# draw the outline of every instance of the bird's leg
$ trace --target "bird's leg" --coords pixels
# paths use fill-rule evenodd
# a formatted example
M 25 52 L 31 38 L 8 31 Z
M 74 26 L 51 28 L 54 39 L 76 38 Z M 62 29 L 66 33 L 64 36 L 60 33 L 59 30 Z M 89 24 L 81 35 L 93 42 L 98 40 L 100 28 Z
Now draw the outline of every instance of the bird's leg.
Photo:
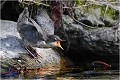
M 42 59 L 42 56 L 38 53 L 37 52 L 35 49 L 30 46 L 29 46 L 31 49 L 36 55 L 37 57 L 37 55 L 41 57 Z
M 27 40 L 23 38 L 23 42 L 25 43 L 23 43 L 25 47 L 27 50 L 28 51 L 29 49 L 29 53 L 30 51 L 32 56 L 33 54 L 32 58 L 33 56 L 37 57 L 37 55 L 41 57 L 41 58 L 43 57 L 39 54 L 37 52 L 34 48 L 30 46 L 30 45 L 27 41 Z M 45 44 L 45 43 L 41 41 L 41 42 Z M 35 45 L 35 46 L 39 46 L 37 45 Z M 40 45 L 42 44 L 38 44 Z M 34 45 L 33 45 L 33 46 L 34 46 Z
M 37 57 L 36 51 L 29 45 L 28 44 L 27 48 L 31 53 L 32 54 L 36 57 Z
M 30 48 L 29 44 L 26 48 L 25 46 L 26 49 L 33 58 L 33 59 L 39 63 L 41 63 L 34 55 L 29 49 L 30 49 Z

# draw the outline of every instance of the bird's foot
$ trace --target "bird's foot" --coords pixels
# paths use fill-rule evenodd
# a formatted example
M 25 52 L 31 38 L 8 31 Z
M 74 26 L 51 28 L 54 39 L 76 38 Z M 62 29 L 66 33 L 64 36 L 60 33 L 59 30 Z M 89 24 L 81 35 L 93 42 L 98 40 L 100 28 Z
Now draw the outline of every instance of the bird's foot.
M 25 47 L 29 54 L 33 59 L 39 63 L 41 63 L 37 58 L 37 56 L 40 56 L 42 58 L 37 52 L 36 50 L 29 45 L 26 47 Z

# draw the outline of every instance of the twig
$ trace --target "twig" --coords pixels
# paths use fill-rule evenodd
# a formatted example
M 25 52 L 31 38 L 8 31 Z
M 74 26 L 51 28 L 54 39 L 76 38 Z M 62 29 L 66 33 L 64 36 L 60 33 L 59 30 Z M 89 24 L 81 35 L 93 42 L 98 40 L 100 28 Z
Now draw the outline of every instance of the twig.
M 71 17 L 72 19 L 80 24 L 89 28 L 94 28 L 95 29 L 97 27 L 93 27 L 85 24 L 79 21 L 74 18 Z
M 50 7 L 50 5 L 39 2 L 31 1 L 36 4 L 45 6 Z
M 50 7 L 50 6 L 51 5 L 45 4 L 41 2 L 30 1 L 31 3 L 35 3 L 36 4 L 45 6 Z M 24 1 L 19 2 L 21 3 L 28 4 L 27 2 L 29 1 L 26 2 Z
M 3 0 L 3 2 L 1 2 L 1 6 L 3 6 L 6 1 L 7 0 Z
M 85 4 L 86 5 L 82 5 L 75 7 L 76 6 L 72 7 L 68 7 L 66 6 L 62 8 L 67 8 L 72 9 L 81 8 L 87 6 L 89 6 L 91 4 L 100 5 L 107 5 L 112 8 L 116 10 L 120 10 L 119 7 L 120 6 L 115 6 L 110 3 L 113 3 L 113 2 L 109 2 L 109 3 L 104 2 L 92 1 L 92 4 L 91 2 L 90 4 L 91 0 L 90 2 L 89 0 L 89 4 L 87 5 Z M 50 5 L 40 2 L 32 1 L 30 1 L 36 4 L 45 6 L 50 7 Z M 28 4 L 28 3 L 23 1 L 22 3 Z M 118 2 L 114 2 L 115 5 L 115 3 L 116 3 Z
M 85 7 L 90 5 L 89 3 L 88 5 L 84 5 L 76 6 L 77 7 L 73 6 L 75 7 L 70 7 L 64 6 L 63 8 L 67 9 L 65 8 L 71 9 L 75 9 Z
M 85 7 L 91 5 L 89 4 L 102 5 L 106 5 L 116 10 L 120 10 L 119 7 L 120 6 L 115 6 L 110 3 L 113 3 L 113 2 L 109 2 L 109 3 L 104 2 L 92 1 L 92 3 L 90 3 L 90 0 L 88 5 L 84 4 L 86 5 L 82 5 L 74 7 L 68 7 L 66 6 L 62 8 L 66 8 L 73 9 Z M 113 4 L 117 3 L 118 2 L 114 2 L 115 3 Z
M 108 9 L 108 5 L 107 4 L 106 8 L 103 18 L 103 22 L 104 20 L 104 19 L 106 15 L 106 13 Z
M 120 10 L 119 7 L 120 6 L 115 6 L 111 4 L 109 3 L 111 2 L 106 2 L 108 3 L 104 2 L 92 1 L 93 3 L 91 4 L 95 3 L 97 5 L 107 5 L 112 8 L 116 10 Z
M 2 2 L 1 3 L 0 9 L 2 9 L 3 5 L 5 4 L 6 0 L 2 0 L 4 1 Z
M 33 5 L 32 4 L 31 8 L 32 6 L 30 16 L 31 18 L 33 10 Z

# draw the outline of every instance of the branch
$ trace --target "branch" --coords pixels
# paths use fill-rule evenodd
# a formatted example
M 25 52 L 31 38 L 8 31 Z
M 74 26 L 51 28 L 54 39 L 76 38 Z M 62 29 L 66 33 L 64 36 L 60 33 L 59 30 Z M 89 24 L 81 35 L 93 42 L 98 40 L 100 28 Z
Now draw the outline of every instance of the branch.
M 72 19 L 80 24 L 89 28 L 95 29 L 96 28 L 98 27 L 93 27 L 85 24 L 79 21 L 74 18 L 71 17 Z
M 2 0 L 4 1 L 2 2 L 1 3 L 0 9 L 2 9 L 3 5 L 5 4 L 6 0 Z
M 50 7 L 50 5 L 46 4 L 45 4 L 41 2 L 31 1 L 36 4 L 45 6 Z
M 93 3 L 91 4 L 95 3 L 93 4 L 100 5 L 107 5 L 112 8 L 116 10 L 120 10 L 120 7 L 119 6 L 115 6 L 113 5 L 109 2 L 104 2 L 92 1 Z
M 106 13 L 108 9 L 108 5 L 107 4 L 106 8 L 103 18 L 103 22 L 104 20 L 104 19 L 106 15 Z
M 110 7 L 116 10 L 120 10 L 120 7 L 118 6 L 112 5 L 112 3 L 115 4 L 119 4 L 119 1 L 118 3 L 116 2 L 102 2 L 94 1 L 90 2 L 89 0 L 89 4 L 86 5 L 82 5 L 74 7 L 68 7 L 66 6 L 62 8 L 66 8 L 73 9 L 85 7 L 90 5 L 90 4 L 101 5 L 99 6 L 105 5 Z
M 39 5 L 41 5 L 45 6 L 50 7 L 50 5 L 40 2 L 37 2 L 33 0 L 29 1 L 24 0 L 26 1 L 22 0 L 24 1 L 20 0 L 22 1 L 19 0 L 20 3 L 29 4 L 28 2 Z

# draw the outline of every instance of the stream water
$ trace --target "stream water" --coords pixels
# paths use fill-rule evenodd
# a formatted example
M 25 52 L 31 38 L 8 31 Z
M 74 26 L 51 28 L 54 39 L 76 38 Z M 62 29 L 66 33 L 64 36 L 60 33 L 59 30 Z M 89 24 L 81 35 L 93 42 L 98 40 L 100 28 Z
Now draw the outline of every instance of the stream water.
M 81 68 L 74 69 L 74 67 L 71 71 L 66 69 L 67 70 L 62 70 L 59 72 L 58 70 L 59 74 L 54 74 L 54 72 L 58 72 L 57 71 L 53 69 L 54 70 L 46 70 L 42 69 L 40 70 L 36 69 L 32 70 L 34 69 L 24 71 L 22 72 L 21 70 L 20 74 L 13 77 L 5 77 L 5 79 L 35 79 L 46 80 L 50 80 L 48 79 L 53 80 L 74 80 L 78 79 L 76 80 L 81 79 L 99 79 L 110 80 L 108 79 L 114 80 L 112 79 L 117 80 L 119 80 L 119 70 L 102 70 L 98 71 L 92 70 L 81 71 Z

